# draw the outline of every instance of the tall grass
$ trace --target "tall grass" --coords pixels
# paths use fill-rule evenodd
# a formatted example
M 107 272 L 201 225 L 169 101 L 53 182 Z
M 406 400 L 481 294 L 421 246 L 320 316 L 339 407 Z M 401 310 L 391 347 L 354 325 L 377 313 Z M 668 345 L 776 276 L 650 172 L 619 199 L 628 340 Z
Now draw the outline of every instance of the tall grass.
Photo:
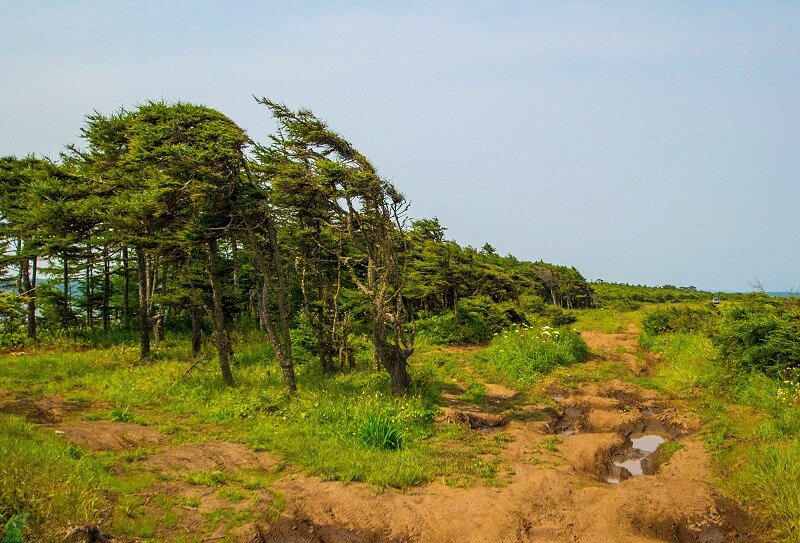
M 748 371 L 718 359 L 711 339 L 697 334 L 667 334 L 655 337 L 643 335 L 643 344 L 663 355 L 663 362 L 657 369 L 654 380 L 666 389 L 689 398 L 709 425 L 705 437 L 722 475 L 722 485 L 741 500 L 761 520 L 771 529 L 776 540 L 800 543 L 800 393 L 796 384 L 771 378 L 758 371 Z
M 28 534 L 35 541 L 61 541 L 68 525 L 93 523 L 97 521 L 104 502 L 104 490 L 108 488 L 109 476 L 104 465 L 82 454 L 81 450 L 65 443 L 50 431 L 38 428 L 14 416 L 2 415 L 0 419 L 0 525 L 4 525 L 14 517 L 25 516 Z
M 541 376 L 548 373 L 558 366 L 562 366 L 584 361 L 589 353 L 586 344 L 576 332 L 567 328 L 553 328 L 549 326 L 531 327 L 515 327 L 496 336 L 481 356 L 484 368 L 491 374 L 505 379 L 515 385 L 531 385 Z

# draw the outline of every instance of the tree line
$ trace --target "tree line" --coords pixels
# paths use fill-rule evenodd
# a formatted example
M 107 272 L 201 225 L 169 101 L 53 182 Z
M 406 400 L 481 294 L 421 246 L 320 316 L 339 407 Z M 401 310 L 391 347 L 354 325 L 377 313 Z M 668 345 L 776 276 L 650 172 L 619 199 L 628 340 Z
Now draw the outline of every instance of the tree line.
M 365 156 L 308 110 L 293 110 L 267 99 L 260 100 L 278 125 L 265 143 L 256 142 L 224 114 L 199 104 L 152 102 L 106 115 L 95 112 L 87 116 L 81 131 L 82 145 L 68 145 L 57 162 L 32 156 L 0 158 L 0 238 L 5 289 L 18 295 L 0 297 L 0 312 L 7 325 L 21 322 L 30 341 L 45 331 L 120 327 L 138 330 L 140 358 L 150 357 L 152 341 L 162 341 L 166 329 L 185 329 L 197 355 L 205 332 L 212 338 L 223 381 L 232 386 L 233 331 L 248 326 L 264 332 L 274 349 L 288 392 L 296 390 L 293 332 L 302 326 L 323 372 L 332 372 L 355 366 L 353 337 L 368 337 L 374 365 L 390 374 L 393 393 L 402 394 L 409 390 L 408 358 L 413 354 L 418 322 L 441 314 L 462 319 L 477 307 L 501 313 L 503 323 L 526 320 L 526 314 L 591 306 L 594 293 L 577 269 L 501 256 L 488 244 L 479 250 L 445 239 L 445 230 L 436 219 L 410 220 L 408 200 Z

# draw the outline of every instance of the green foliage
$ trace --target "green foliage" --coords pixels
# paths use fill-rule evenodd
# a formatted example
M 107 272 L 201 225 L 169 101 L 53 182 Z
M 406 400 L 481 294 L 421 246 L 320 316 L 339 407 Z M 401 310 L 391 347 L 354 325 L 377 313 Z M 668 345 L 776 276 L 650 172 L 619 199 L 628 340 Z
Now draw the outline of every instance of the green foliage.
M 0 292 L 0 332 L 0 348 L 16 348 L 21 347 L 27 343 L 27 339 L 24 332 L 25 316 L 25 311 L 23 305 L 26 300 L 24 297 L 8 292 Z
M 678 287 L 671 285 L 666 285 L 659 287 L 655 287 L 640 285 L 634 285 L 597 281 L 591 285 L 595 293 L 598 306 L 605 308 L 611 308 L 622 311 L 630 311 L 639 309 L 644 304 L 653 304 L 697 302 L 710 302 L 714 296 L 723 299 L 736 299 L 737 295 L 699 291 L 694 287 Z
M 27 514 L 24 513 L 20 514 L 16 514 L 10 518 L 5 525 L 0 543 L 24 543 L 23 531 L 25 528 L 27 521 Z
M 496 336 L 483 354 L 487 368 L 495 374 L 502 375 L 513 383 L 532 384 L 541 376 L 550 372 L 556 367 L 584 361 L 589 353 L 586 344 L 576 332 L 566 328 L 555 328 L 547 326 L 529 328 L 524 326 L 513 328 Z
M 702 307 L 681 306 L 660 307 L 646 313 L 642 319 L 643 330 L 646 334 L 655 335 L 678 332 L 683 333 L 701 333 L 708 334 L 714 331 L 718 315 L 715 311 Z
M 549 322 L 551 326 L 557 328 L 567 326 L 577 322 L 578 318 L 574 313 L 565 311 L 557 307 L 553 307 L 545 313 L 549 316 Z
M 360 437 L 362 442 L 365 446 L 375 448 L 387 450 L 396 450 L 402 448 L 403 443 L 403 439 L 399 429 L 395 422 L 391 419 L 387 417 L 379 415 L 369 415 L 362 423 L 360 431 Z
M 774 376 L 787 377 L 800 366 L 800 305 L 796 299 L 775 300 L 760 296 L 751 298 L 747 302 L 723 309 L 718 333 L 714 336 L 714 340 L 724 360 L 745 370 L 756 369 Z
M 495 334 L 507 328 L 514 323 L 525 322 L 524 317 L 510 304 L 506 303 L 502 304 L 496 303 L 486 296 L 478 296 L 459 300 L 456 311 L 449 311 L 421 318 L 416 324 L 419 335 L 434 344 L 458 344 L 479 343 L 487 341 Z
M 792 381 L 785 382 L 768 376 L 760 371 L 749 370 L 730 364 L 727 360 L 715 358 L 716 350 L 711 340 L 699 334 L 675 334 L 648 337 L 648 347 L 661 353 L 665 363 L 659 366 L 654 377 L 655 382 L 674 394 L 685 394 L 687 390 L 692 391 L 690 399 L 708 424 L 705 438 L 715 457 L 724 488 L 742 501 L 756 517 L 771 526 L 775 540 L 800 542 L 798 528 L 800 524 L 800 413 L 800 385 Z

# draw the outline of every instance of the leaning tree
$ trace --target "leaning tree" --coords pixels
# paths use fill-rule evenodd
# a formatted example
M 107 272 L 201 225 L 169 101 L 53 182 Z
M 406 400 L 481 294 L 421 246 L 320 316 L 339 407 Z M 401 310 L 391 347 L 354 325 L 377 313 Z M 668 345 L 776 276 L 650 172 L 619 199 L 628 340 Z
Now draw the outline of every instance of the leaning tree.
M 268 107 L 278 123 L 278 134 L 273 139 L 273 149 L 298 166 L 296 175 L 314 178 L 314 182 L 304 184 L 311 190 L 319 191 L 321 187 L 326 187 L 326 214 L 317 217 L 329 231 L 335 232 L 344 248 L 335 256 L 347 271 L 353 283 L 369 300 L 370 333 L 375 362 L 390 374 L 394 394 L 405 394 L 411 383 L 407 361 L 414 351 L 414 330 L 410 329 L 403 296 L 403 258 L 405 238 L 402 230 L 408 205 L 404 197 L 391 183 L 380 177 L 372 164 L 347 141 L 307 110 L 293 111 L 282 105 L 263 98 L 260 102 Z M 330 244 L 317 240 L 323 250 L 329 250 Z

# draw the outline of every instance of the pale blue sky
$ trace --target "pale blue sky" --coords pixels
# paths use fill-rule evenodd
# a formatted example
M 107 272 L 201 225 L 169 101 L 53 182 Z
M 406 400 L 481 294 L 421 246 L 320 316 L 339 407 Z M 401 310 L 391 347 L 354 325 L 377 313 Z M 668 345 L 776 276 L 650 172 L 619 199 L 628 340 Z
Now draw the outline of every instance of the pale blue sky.
M 366 2 L 14 2 L 0 0 L 0 154 L 57 154 L 65 143 L 76 142 L 83 116 L 94 109 L 104 112 L 150 99 L 188 100 L 216 107 L 244 126 L 253 138 L 263 140 L 271 122 L 250 96 L 263 95 L 295 107 L 309 107 L 352 141 L 412 199 L 414 216 L 438 216 L 456 241 L 477 246 L 489 240 L 499 252 L 575 266 L 588 277 L 637 283 L 693 285 L 708 289 L 747 290 L 756 276 L 769 291 L 800 287 L 800 33 L 800 2 L 451 2 L 388 3 Z

